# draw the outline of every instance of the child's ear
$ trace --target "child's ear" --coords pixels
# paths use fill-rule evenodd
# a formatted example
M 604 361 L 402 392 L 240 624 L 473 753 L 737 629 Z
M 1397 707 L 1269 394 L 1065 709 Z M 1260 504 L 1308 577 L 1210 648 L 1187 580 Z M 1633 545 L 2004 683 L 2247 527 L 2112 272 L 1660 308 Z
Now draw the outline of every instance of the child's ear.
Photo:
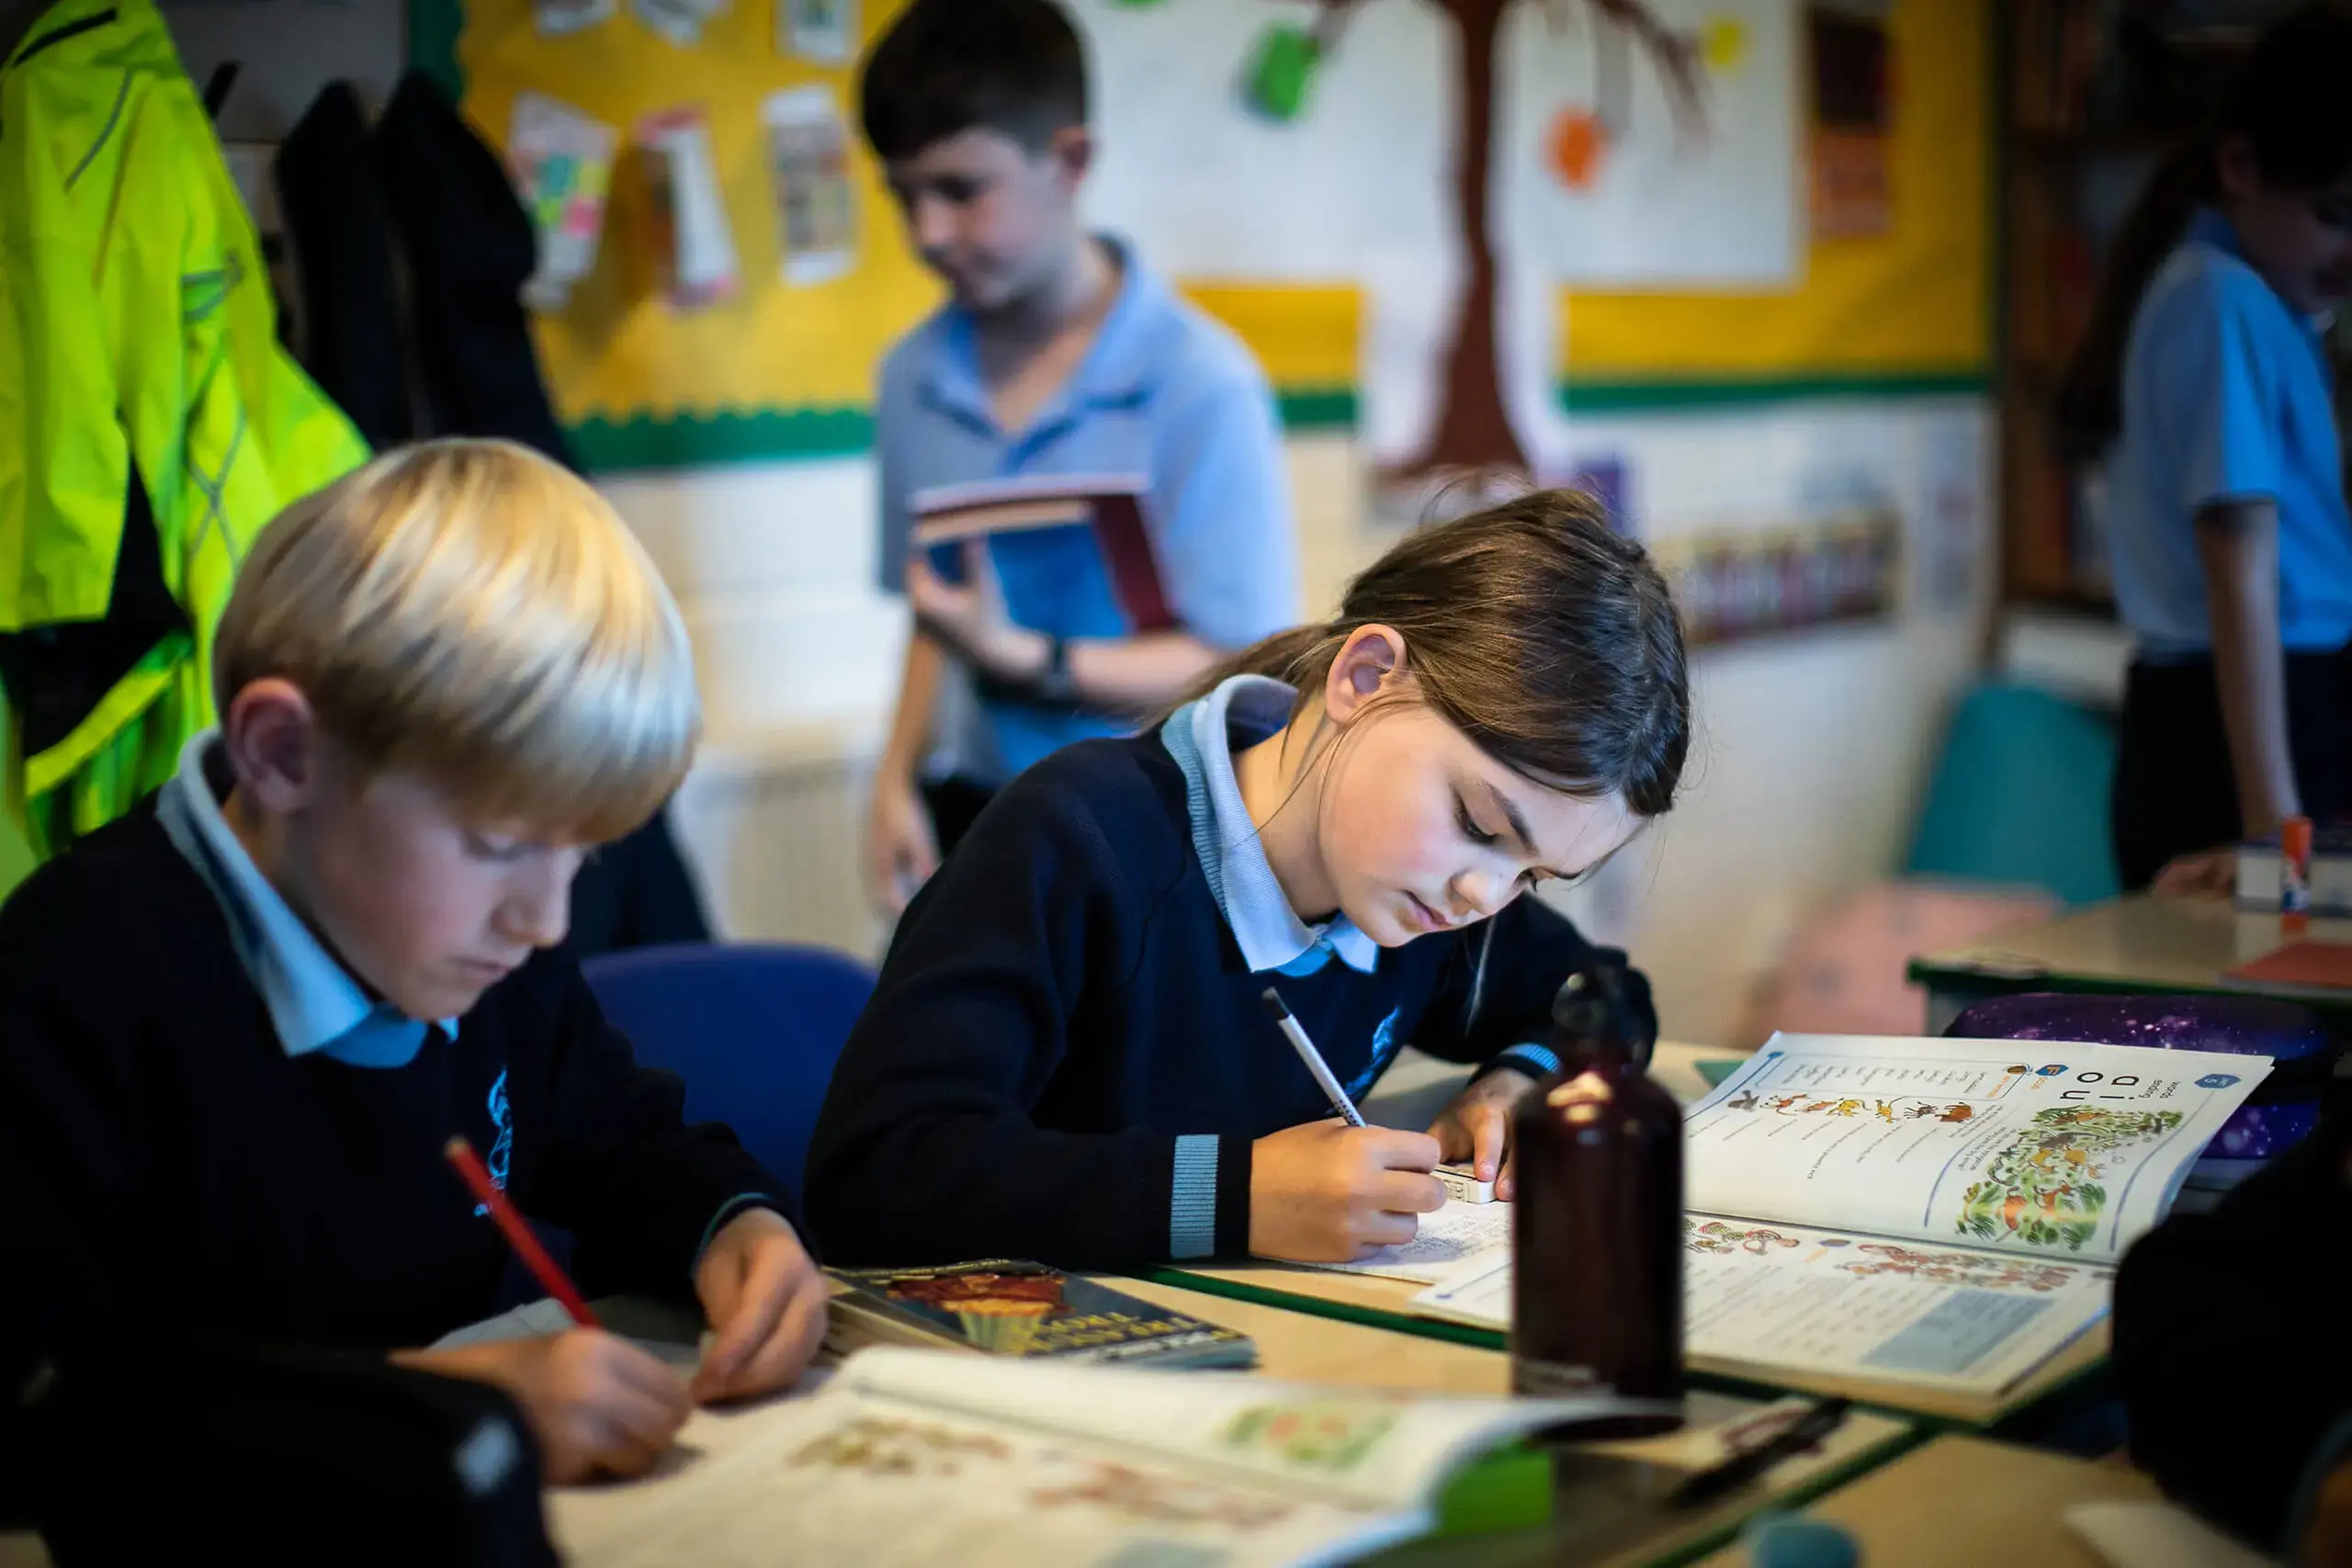
M 1385 690 L 1405 677 L 1405 649 L 1402 635 L 1385 626 L 1372 625 L 1356 628 L 1333 660 L 1327 679 L 1326 702 L 1329 714 L 1337 722 L 1345 723 Z
M 223 744 L 239 790 L 263 809 L 290 815 L 310 802 L 319 786 L 321 731 L 307 696 L 292 682 L 274 676 L 247 684 L 232 699 L 222 723 Z
M 1073 193 L 1091 169 L 1095 151 L 1094 138 L 1090 128 L 1081 125 L 1065 127 L 1052 133 L 1046 147 L 1046 154 L 1055 163 L 1060 181 L 1066 189 Z

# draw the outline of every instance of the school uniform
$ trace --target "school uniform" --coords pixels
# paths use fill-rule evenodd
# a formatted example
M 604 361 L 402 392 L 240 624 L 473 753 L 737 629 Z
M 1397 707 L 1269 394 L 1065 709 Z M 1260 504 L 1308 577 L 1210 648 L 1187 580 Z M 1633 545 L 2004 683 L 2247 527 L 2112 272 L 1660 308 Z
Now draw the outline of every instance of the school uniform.
M 2352 810 L 2352 511 L 2347 511 L 2331 369 L 2320 324 L 2297 314 L 2243 257 L 2227 219 L 2200 209 L 2181 243 L 2152 281 L 2133 320 L 2122 376 L 2123 430 L 2107 465 L 2114 587 L 2120 612 L 2137 646 L 2128 680 L 2114 788 L 2114 844 L 2124 886 L 2143 887 L 2173 855 L 2235 840 L 2242 822 L 2216 682 L 2204 577 L 2194 537 L 2197 513 L 2221 502 L 2269 500 L 2278 515 L 2279 623 L 2284 645 L 2290 752 L 2305 813 L 2323 818 Z
M 1382 950 L 1342 915 L 1310 926 L 1286 903 L 1241 799 L 1232 756 L 1286 723 L 1295 694 L 1281 682 L 1243 675 L 1180 710 L 1153 734 L 1076 744 L 1038 763 L 996 796 L 962 848 L 918 896 L 902 919 L 875 994 L 842 1055 L 812 1140 L 805 1189 L 811 1220 L 832 1260 L 887 1266 L 1014 1256 L 1070 1267 L 1115 1267 L 1247 1253 L 1253 1140 L 1329 1114 L 1325 1099 L 1268 1014 L 1261 993 L 1274 986 L 1352 1096 L 1362 1096 L 1408 1043 L 1449 1060 L 1550 1073 L 1549 1010 L 1557 987 L 1574 968 L 1624 957 L 1589 945 L 1555 909 L 1525 896 L 1483 924 Z M 1645 1042 L 1656 1032 L 1645 981 L 1626 976 Z
M 879 377 L 876 439 L 880 475 L 880 581 L 886 592 L 902 592 L 917 493 L 934 487 L 978 480 L 1086 476 L 1142 480 L 1144 522 L 1168 604 L 1180 626 L 1214 649 L 1238 649 L 1295 623 L 1301 592 L 1279 421 L 1265 377 L 1234 334 L 1182 299 L 1126 245 L 1108 239 L 1122 271 L 1116 296 L 1086 355 L 1063 389 L 1021 431 L 1001 430 L 990 411 L 971 315 L 951 303 L 913 330 L 887 356 Z M 956 785 L 933 796 L 961 826 L 996 788 L 1046 754 L 1080 739 L 1127 733 L 1134 718 L 977 682 L 960 667 L 951 667 L 923 777 Z M 985 547 L 1012 621 L 1064 639 L 1120 639 L 1136 634 L 1091 531 L 1073 527 L 994 535 Z M 961 558 L 938 551 L 950 577 L 961 571 Z
M 782 1189 L 720 1126 L 684 1126 L 679 1080 L 634 1065 L 627 1043 L 605 1022 L 569 954 L 544 952 L 490 989 L 461 1020 L 415 1021 L 365 992 L 265 880 L 220 815 L 228 781 L 215 737 L 193 739 L 161 793 L 34 874 L 0 909 L 0 1443 L 33 1369 L 142 1335 L 208 1336 L 373 1351 L 423 1345 L 493 1311 L 508 1247 L 444 1160 L 444 1144 L 463 1134 L 526 1215 L 577 1235 L 577 1273 L 588 1290 L 691 1296 L 693 1267 L 716 1229 L 748 1206 L 791 1212 Z

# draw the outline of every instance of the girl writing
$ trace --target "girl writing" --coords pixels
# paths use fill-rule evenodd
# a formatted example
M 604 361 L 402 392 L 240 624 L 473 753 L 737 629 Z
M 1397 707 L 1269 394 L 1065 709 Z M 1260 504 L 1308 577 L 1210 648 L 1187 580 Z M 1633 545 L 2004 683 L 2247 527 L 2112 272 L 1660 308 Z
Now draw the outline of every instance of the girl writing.
M 1686 753 L 1689 713 L 1682 639 L 1665 584 L 1640 547 L 1611 534 L 1585 496 L 1545 491 L 1408 536 L 1352 584 L 1337 619 L 1277 636 L 1235 657 L 1154 731 L 1070 747 L 1023 773 L 990 807 L 902 919 L 877 989 L 842 1056 L 811 1144 L 808 1205 L 831 1259 L 898 1265 L 1009 1255 L 1085 1268 L 1228 1254 L 1337 1261 L 1409 1238 L 1444 1194 L 1431 1169 L 1442 1158 L 1471 1161 L 1509 1197 L 1508 1111 L 1553 1062 L 1543 1045 L 1554 991 L 1574 968 L 1623 958 L 1593 949 L 1530 887 L 1586 874 L 1671 805 Z M 1361 1096 L 1406 1043 L 1481 1070 L 1428 1134 L 1340 1124 L 1261 1000 L 1272 986 L 1353 1095 Z M 1654 1033 L 1645 984 L 1628 986 Z
M 2060 423 L 2075 450 L 2106 456 L 2115 598 L 2134 639 L 2114 785 L 2114 844 L 2124 886 L 2186 891 L 2228 884 L 2231 844 L 2274 830 L 2289 816 L 2329 817 L 2352 808 L 2352 536 L 2324 324 L 2352 286 L 2352 118 L 2342 96 L 2352 73 L 2352 16 L 2335 6 L 2305 6 L 2278 20 L 2258 40 L 2202 127 L 2160 166 L 2123 226 L 2085 341 L 2059 397 Z

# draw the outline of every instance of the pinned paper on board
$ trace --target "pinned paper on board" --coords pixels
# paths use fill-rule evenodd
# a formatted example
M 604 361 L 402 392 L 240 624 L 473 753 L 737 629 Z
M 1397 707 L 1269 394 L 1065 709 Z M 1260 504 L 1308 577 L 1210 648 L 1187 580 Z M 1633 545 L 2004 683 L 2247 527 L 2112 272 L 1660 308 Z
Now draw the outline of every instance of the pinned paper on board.
M 1774 530 L 1668 537 L 1652 544 L 1652 554 L 1671 586 L 1691 647 L 1709 646 L 1791 630 L 1883 619 L 1892 615 L 1899 600 L 1900 521 L 1891 511 L 1860 511 L 1806 525 Z
M 1628 464 L 1622 456 L 1611 454 L 1581 457 L 1576 461 L 1565 479 L 1565 488 L 1581 491 L 1598 502 L 1611 529 L 1622 536 L 1635 537 L 1635 525 L 1632 509 Z
M 1879 16 L 1817 4 L 1807 14 L 1812 106 L 1810 223 L 1815 236 L 1847 238 L 1883 235 L 1892 228 L 1891 151 L 1894 107 L 1893 62 L 1887 27 Z
M 534 0 L 532 10 L 537 30 L 542 37 L 559 37 L 583 30 L 611 17 L 616 10 L 616 0 Z
M 857 243 L 854 191 L 851 181 L 849 134 L 839 102 L 829 86 L 813 85 L 776 92 L 763 101 L 762 114 L 772 187 L 777 213 L 782 276 L 787 284 L 804 287 L 830 281 L 846 274 L 855 263 Z
M 592 271 L 602 231 L 618 135 L 616 130 L 554 98 L 526 90 L 516 95 L 506 150 L 507 163 L 524 209 L 531 217 L 537 240 L 537 265 L 521 290 L 526 305 L 536 310 L 553 311 L 563 308 L 571 286 Z
M 645 148 L 651 191 L 650 244 L 662 291 L 675 308 L 695 310 L 732 297 L 740 286 L 738 260 L 718 181 L 707 117 L 698 107 L 660 112 L 640 122 L 636 139 Z
M 691 48 L 699 43 L 704 25 L 727 8 L 728 0 L 631 0 L 632 12 L 644 26 L 678 48 Z
M 845 64 L 854 58 L 858 37 L 858 0 L 776 0 L 777 51 L 822 63 Z

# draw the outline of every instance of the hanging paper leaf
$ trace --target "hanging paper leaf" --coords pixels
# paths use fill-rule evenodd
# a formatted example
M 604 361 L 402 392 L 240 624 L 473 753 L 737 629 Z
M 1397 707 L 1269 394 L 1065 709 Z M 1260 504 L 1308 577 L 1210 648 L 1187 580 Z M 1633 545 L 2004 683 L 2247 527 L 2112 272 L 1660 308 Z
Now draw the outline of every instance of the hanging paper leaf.
M 1598 181 L 1610 147 L 1607 130 L 1600 117 L 1589 109 L 1573 107 L 1561 110 L 1554 118 L 1546 149 L 1546 167 L 1570 191 L 1581 192 L 1590 190 Z

